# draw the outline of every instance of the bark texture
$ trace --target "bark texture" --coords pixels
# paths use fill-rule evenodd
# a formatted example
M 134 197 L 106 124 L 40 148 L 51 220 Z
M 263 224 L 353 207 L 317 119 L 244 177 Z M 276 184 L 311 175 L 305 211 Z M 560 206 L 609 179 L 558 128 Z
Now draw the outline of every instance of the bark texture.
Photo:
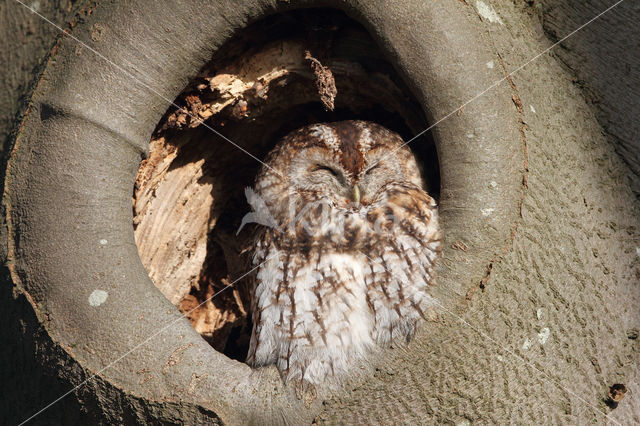
M 0 3 L 0 20 L 2 27 L 0 34 L 0 41 L 3 47 L 0 51 L 0 64 L 2 64 L 2 91 L 0 91 L 0 148 L 4 154 L 9 141 L 11 132 L 19 122 L 26 102 L 42 70 L 56 39 L 60 35 L 60 31 L 52 25 L 47 23 L 24 6 L 12 0 Z M 69 0 L 45 0 L 47 1 L 23 2 L 49 19 L 53 24 L 66 28 L 82 2 Z
M 439 272 L 440 320 L 428 323 L 409 347 L 393 349 L 370 379 L 353 384 L 345 394 L 308 407 L 280 388 L 272 371 L 263 371 L 258 379 L 247 368 L 216 355 L 184 321 L 110 370 L 101 369 L 160 326 L 180 318 L 168 301 L 141 284 L 149 280 L 141 266 L 104 267 L 136 257 L 132 229 L 127 235 L 106 227 L 108 248 L 76 265 L 70 253 L 90 252 L 104 235 L 92 234 L 91 222 L 118 223 L 132 220 L 130 208 L 113 201 L 129 197 L 140 153 L 167 104 L 161 99 L 150 100 L 141 87 L 106 67 L 93 80 L 104 85 L 103 109 L 93 110 L 94 98 L 59 98 L 55 109 L 47 102 L 51 93 L 63 92 L 65 80 L 55 80 L 55 71 L 82 61 L 67 55 L 77 48 L 68 39 L 59 47 L 64 54 L 46 77 L 18 142 L 9 195 L 2 203 L 19 209 L 9 212 L 12 245 L 0 297 L 8 319 L 2 328 L 2 363 L 14 367 L 2 371 L 10 408 L 0 420 L 18 422 L 99 371 L 99 375 L 35 419 L 47 424 L 82 420 L 122 423 L 164 422 L 168 423 L 273 421 L 345 423 L 397 422 L 466 424 L 471 422 L 568 423 L 640 423 L 640 349 L 638 340 L 640 291 L 640 207 L 630 188 L 634 175 L 616 153 L 597 120 L 598 110 L 588 103 L 573 76 L 552 53 L 544 54 L 434 128 L 441 156 L 443 221 L 448 248 Z M 522 3 L 450 0 L 426 4 L 420 1 L 385 2 L 387 7 L 330 1 L 364 23 L 407 78 L 434 123 L 550 46 L 535 10 Z M 119 52 L 144 33 L 150 12 L 162 17 L 162 10 L 149 8 L 117 9 L 122 25 L 100 29 L 100 18 L 82 15 L 88 21 L 73 33 L 103 52 Z M 274 11 L 275 4 L 245 2 L 240 6 L 222 2 L 206 12 L 228 33 L 184 42 L 184 51 L 202 49 L 203 62 L 228 35 L 251 19 L 250 7 Z M 183 74 L 162 88 L 164 96 L 175 97 L 189 80 L 183 68 L 200 62 L 190 56 L 150 60 L 140 77 L 147 84 L 162 78 L 167 67 Z M 39 63 L 51 40 L 49 24 L 33 21 L 41 40 L 9 66 Z M 51 171 L 56 160 L 82 171 L 83 162 L 95 168 L 84 183 Z M 93 288 L 109 285 L 110 300 L 101 312 L 82 305 Z M 15 87 L 1 105 L 14 103 L 14 117 L 22 104 L 14 96 L 26 96 L 31 71 L 29 67 Z M 614 410 L 604 403 L 610 386 L 622 382 L 629 391 Z M 112 113 L 110 101 L 127 89 L 134 104 Z M 47 209 L 47 198 L 66 201 L 74 218 Z M 25 22 L 35 19 L 5 3 L 1 15 Z M 173 27 L 145 44 L 161 45 L 185 28 Z M 128 68 L 140 58 L 126 55 L 112 58 Z M 72 77 L 97 69 L 76 67 Z M 199 14 L 201 10 L 176 10 L 175 14 Z M 132 318 L 128 327 L 113 317 Z M 135 110 L 153 111 L 144 117 L 134 115 Z M 136 312 L 115 309 L 128 303 Z M 6 244 L 7 228 L 2 226 L 2 244 Z M 71 114 L 79 104 L 85 115 Z M 40 2 L 57 10 L 58 2 Z M 99 121 L 103 112 L 113 121 Z M 31 201 L 34 192 L 47 195 Z M 62 23 L 68 16 L 56 11 Z M 94 191 L 80 191 L 80 183 Z
M 638 23 L 640 19 L 640 3 L 632 1 L 623 1 L 613 9 L 588 25 L 584 31 L 579 31 L 562 43 L 555 52 L 557 56 L 575 75 L 575 84 L 582 89 L 587 102 L 594 106 L 597 118 L 618 152 L 634 173 L 633 190 L 636 196 L 640 196 L 640 127 L 640 121 L 632 117 L 640 117 L 640 49 Z M 552 41 L 559 40 L 617 2 L 609 0 L 599 0 L 584 2 L 572 0 L 543 3 L 535 7 L 540 10 L 544 29 Z
M 0 271 L 0 308 L 3 318 L 0 334 L 0 390 L 3 400 L 0 410 L 0 424 L 13 424 L 24 420 L 29 414 L 43 407 L 46 401 L 52 401 L 69 390 L 68 383 L 47 371 L 41 363 L 45 352 L 35 343 L 41 335 L 39 322 L 25 297 L 14 293 L 8 271 L 4 264 Z M 0 168 L 4 176 L 7 156 L 11 146 L 12 134 L 17 131 L 32 92 L 46 64 L 60 31 L 14 0 L 0 3 L 0 67 L 2 73 L 0 84 Z M 54 24 L 66 28 L 84 2 L 65 0 L 45 0 L 25 3 L 46 17 Z M 60 408 L 52 411 L 48 420 L 54 423 L 72 423 L 89 414 L 73 398 L 62 402 Z M 0 229 L 1 244 L 6 245 L 6 230 L 3 206 L 2 225 Z M 60 365 L 65 365 L 64 354 L 50 354 L 54 358 L 59 355 Z M 39 419 L 38 423 L 47 423 L 46 419 Z M 4 179 L 0 184 L 4 188 Z

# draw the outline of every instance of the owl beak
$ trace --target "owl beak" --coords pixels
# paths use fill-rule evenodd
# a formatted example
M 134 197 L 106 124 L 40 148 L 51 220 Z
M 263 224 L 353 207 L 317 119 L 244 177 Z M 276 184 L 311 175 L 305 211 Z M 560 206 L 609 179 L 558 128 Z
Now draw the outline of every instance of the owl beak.
M 360 205 L 360 190 L 358 185 L 354 185 L 352 189 L 352 198 L 357 207 L 358 206 Z

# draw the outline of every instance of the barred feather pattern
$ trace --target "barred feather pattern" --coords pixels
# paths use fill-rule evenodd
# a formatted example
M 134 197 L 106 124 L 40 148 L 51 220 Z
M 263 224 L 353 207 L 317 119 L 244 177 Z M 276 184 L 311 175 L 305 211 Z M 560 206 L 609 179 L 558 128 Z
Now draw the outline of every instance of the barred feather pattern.
M 275 364 L 286 382 L 301 382 L 313 385 L 338 382 L 379 348 L 387 346 L 396 339 L 408 340 L 413 336 L 426 308 L 435 303 L 428 290 L 434 282 L 434 266 L 440 251 L 442 237 L 438 227 L 436 202 L 425 192 L 415 159 L 397 134 L 373 123 L 357 121 L 307 126 L 286 136 L 268 157 L 269 168 L 264 168 L 258 177 L 250 204 L 270 217 L 257 236 L 252 261 L 257 268 L 252 285 L 252 315 L 253 327 L 247 363 L 254 367 Z M 362 189 L 362 197 L 354 201 L 349 192 L 356 185 Z M 318 178 L 318 163 L 336 173 L 324 173 Z

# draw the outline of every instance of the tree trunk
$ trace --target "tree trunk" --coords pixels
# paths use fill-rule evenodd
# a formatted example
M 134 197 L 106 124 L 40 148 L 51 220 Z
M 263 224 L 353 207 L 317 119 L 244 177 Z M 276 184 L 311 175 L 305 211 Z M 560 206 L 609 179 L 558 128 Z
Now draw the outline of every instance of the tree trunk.
M 606 94 L 601 63 L 572 72 L 580 65 L 564 51 L 559 62 L 554 50 L 537 55 L 551 46 L 540 20 L 560 39 L 601 10 L 559 1 L 557 8 L 543 9 L 525 2 L 469 1 L 371 1 L 227 2 L 79 4 L 39 1 L 38 11 L 63 28 L 75 13 L 71 34 L 87 46 L 65 36 L 53 46 L 56 30 L 11 0 L 1 6 L 3 41 L 2 63 L 16 78 L 3 80 L 1 131 L 4 153 L 2 251 L 5 259 L 0 302 L 4 316 L 0 354 L 2 391 L 6 402 L 1 422 L 19 422 L 47 408 L 32 419 L 40 423 L 107 422 L 344 423 L 396 422 L 401 423 L 640 423 L 640 360 L 640 207 L 637 197 L 637 150 L 632 126 L 638 96 L 624 90 L 626 109 L 612 107 L 616 100 Z M 346 387 L 340 395 L 320 394 L 316 400 L 299 400 L 270 367 L 257 373 L 211 349 L 151 283 L 138 257 L 133 235 L 130 198 L 136 170 L 153 130 L 169 105 L 201 67 L 232 34 L 265 15 L 301 6 L 339 7 L 364 25 L 402 75 L 434 127 L 442 182 L 440 207 L 446 242 L 434 295 L 440 302 L 437 319 L 426 323 L 409 346 L 389 350 L 370 377 Z M 605 42 L 617 49 L 622 41 L 612 37 L 606 22 L 637 28 L 615 8 L 580 33 L 606 32 Z M 601 38 L 584 36 L 585 44 L 570 45 L 575 57 L 591 59 L 586 50 Z M 607 400 L 610 386 L 623 383 L 628 391 L 619 403 Z M 95 290 L 108 295 L 104 303 L 91 303 Z M 563 24 L 558 9 L 578 17 Z M 622 67 L 624 48 L 610 66 Z M 586 97 L 581 80 L 592 90 Z

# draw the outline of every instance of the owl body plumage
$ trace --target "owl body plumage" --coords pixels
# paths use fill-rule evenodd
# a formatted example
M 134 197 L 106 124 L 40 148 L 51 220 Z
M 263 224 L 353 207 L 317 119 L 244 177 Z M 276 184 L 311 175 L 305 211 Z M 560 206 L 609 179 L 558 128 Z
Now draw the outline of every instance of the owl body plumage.
M 427 289 L 433 281 L 434 263 L 441 248 L 435 201 L 426 193 L 414 158 L 399 136 L 380 126 L 362 120 L 307 126 L 286 136 L 271 153 L 256 182 L 254 195 L 248 199 L 254 209 L 267 219 L 257 238 L 252 260 L 256 267 L 252 295 L 252 313 L 253 329 L 247 362 L 254 367 L 275 364 L 286 381 L 299 381 L 315 385 L 335 381 L 345 376 L 380 347 L 388 346 L 394 339 L 411 339 L 426 307 L 434 303 Z

